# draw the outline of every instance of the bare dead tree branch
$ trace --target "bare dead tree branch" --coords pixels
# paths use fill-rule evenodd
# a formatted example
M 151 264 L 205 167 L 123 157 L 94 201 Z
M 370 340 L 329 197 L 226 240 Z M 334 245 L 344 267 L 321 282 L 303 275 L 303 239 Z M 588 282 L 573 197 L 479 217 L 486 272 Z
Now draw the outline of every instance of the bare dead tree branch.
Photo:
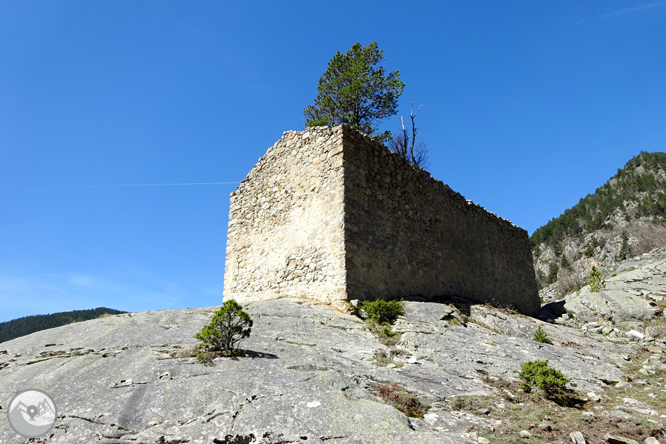
M 413 101 L 410 113 L 411 125 L 411 134 L 408 134 L 402 115 L 400 119 L 403 132 L 395 134 L 393 138 L 389 142 L 389 149 L 398 154 L 413 165 L 423 168 L 427 167 L 427 151 L 426 144 L 422 141 L 417 142 L 418 127 L 416 126 L 415 119 L 423 105 L 419 106 L 416 112 L 413 111 Z

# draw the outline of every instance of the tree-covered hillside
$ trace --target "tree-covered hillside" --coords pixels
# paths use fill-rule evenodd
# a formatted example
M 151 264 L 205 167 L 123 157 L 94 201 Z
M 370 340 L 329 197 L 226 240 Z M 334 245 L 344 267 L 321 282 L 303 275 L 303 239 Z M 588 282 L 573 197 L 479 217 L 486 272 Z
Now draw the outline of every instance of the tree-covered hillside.
M 530 238 L 533 247 L 543 244 L 553 246 L 560 242 L 566 236 L 580 236 L 584 231 L 589 232 L 607 228 L 608 218 L 617 209 L 627 213 L 627 202 L 635 202 L 639 205 L 633 213 L 634 217 L 655 217 L 661 220 L 666 220 L 666 182 L 658 173 L 666 171 L 666 153 L 642 153 L 630 160 L 623 169 L 619 169 L 616 175 L 604 185 L 596 190 L 594 194 L 590 194 L 580 200 L 578 204 L 567 210 L 561 215 L 535 231 Z M 646 197 L 640 194 L 647 193 Z
M 575 287 L 593 266 L 606 266 L 623 259 L 643 253 L 666 244 L 666 153 L 654 153 L 643 152 L 634 157 L 607 182 L 593 193 L 581 199 L 577 204 L 535 231 L 530 239 L 533 250 L 538 283 L 542 289 L 560 281 L 559 296 L 565 291 Z M 578 281 L 563 285 L 562 279 Z
M 39 331 L 81 321 L 98 318 L 104 315 L 112 315 L 125 313 L 127 312 L 101 307 L 96 309 L 84 310 L 78 310 L 67 312 L 56 313 L 47 315 L 39 315 L 29 316 L 12 320 L 7 322 L 0 323 L 0 342 L 8 341 L 12 339 Z

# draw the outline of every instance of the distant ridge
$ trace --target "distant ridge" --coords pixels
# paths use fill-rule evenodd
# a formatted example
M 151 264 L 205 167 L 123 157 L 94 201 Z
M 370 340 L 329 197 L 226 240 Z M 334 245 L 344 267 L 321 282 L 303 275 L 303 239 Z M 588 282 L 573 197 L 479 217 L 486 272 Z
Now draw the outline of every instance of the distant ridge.
M 112 315 L 125 313 L 127 312 L 103 307 L 86 310 L 77 310 L 66 312 L 62 312 L 45 315 L 36 315 L 24 317 L 1 323 L 0 324 L 0 343 L 39 331 L 77 322 L 98 318 L 104 315 Z
M 581 286 L 592 267 L 609 267 L 621 261 L 666 245 L 666 152 L 642 152 L 631 160 L 601 187 L 580 200 L 577 204 L 535 231 L 530 238 L 538 284 L 542 299 L 561 297 Z

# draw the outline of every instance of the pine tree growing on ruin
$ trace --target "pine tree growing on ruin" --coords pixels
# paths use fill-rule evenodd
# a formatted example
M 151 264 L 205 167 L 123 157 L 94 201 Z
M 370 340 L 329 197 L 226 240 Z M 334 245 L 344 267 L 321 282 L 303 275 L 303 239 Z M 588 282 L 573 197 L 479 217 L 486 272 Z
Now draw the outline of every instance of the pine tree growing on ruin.
M 329 62 L 328 67 L 319 80 L 315 102 L 303 110 L 307 126 L 314 126 L 347 124 L 384 143 L 392 138 L 389 131 L 378 134 L 374 121 L 397 114 L 398 100 L 405 85 L 400 79 L 399 72 L 395 71 L 385 74 L 384 68 L 377 64 L 385 60 L 375 41 L 364 47 L 357 41 L 346 54 L 337 52 Z

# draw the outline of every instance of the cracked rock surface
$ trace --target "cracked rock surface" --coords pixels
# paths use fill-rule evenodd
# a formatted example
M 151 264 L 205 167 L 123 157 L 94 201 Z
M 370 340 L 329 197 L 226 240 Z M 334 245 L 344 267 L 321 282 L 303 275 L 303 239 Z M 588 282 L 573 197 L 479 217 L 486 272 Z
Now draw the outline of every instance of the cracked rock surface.
M 496 390 L 483 382 L 484 376 L 516 380 L 522 362 L 547 359 L 571 379 L 572 388 L 590 393 L 626 379 L 618 366 L 627 350 L 623 343 L 599 342 L 579 330 L 479 306 L 459 306 L 429 302 L 405 301 L 405 313 L 393 327 L 403 335 L 395 347 L 385 347 L 360 319 L 311 302 L 289 299 L 253 302 L 244 308 L 255 321 L 251 337 L 240 345 L 248 356 L 241 358 L 218 358 L 208 367 L 182 352 L 196 347 L 195 335 L 209 321 L 217 307 L 124 314 L 54 328 L 0 344 L 0 414 L 16 392 L 30 388 L 44 390 L 52 396 L 58 409 L 58 422 L 48 437 L 30 441 L 14 433 L 5 420 L 0 421 L 0 443 L 39 442 L 94 443 L 345 443 L 471 443 L 463 435 L 472 426 L 489 426 L 493 419 L 450 410 L 445 399 L 467 394 L 488 394 Z M 377 397 L 378 385 L 396 383 L 430 407 L 424 418 L 410 418 Z M 530 340 L 540 324 L 555 344 L 542 344 Z M 385 355 L 391 363 L 376 358 Z

